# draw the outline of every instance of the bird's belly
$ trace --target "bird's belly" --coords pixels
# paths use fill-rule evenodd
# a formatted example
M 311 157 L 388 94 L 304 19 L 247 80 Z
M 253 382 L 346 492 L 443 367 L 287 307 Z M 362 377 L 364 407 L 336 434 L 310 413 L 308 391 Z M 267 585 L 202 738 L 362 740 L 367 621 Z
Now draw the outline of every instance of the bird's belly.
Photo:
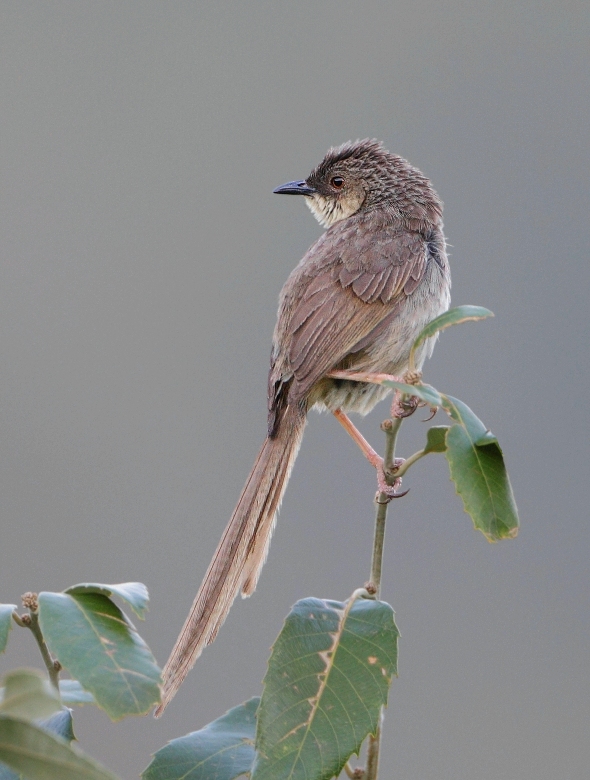
M 314 393 L 312 408 L 318 411 L 335 411 L 339 409 L 345 412 L 354 412 L 364 415 L 371 411 L 376 404 L 390 393 L 390 389 L 374 384 L 357 382 L 340 379 L 324 379 L 316 386 L 319 392 Z

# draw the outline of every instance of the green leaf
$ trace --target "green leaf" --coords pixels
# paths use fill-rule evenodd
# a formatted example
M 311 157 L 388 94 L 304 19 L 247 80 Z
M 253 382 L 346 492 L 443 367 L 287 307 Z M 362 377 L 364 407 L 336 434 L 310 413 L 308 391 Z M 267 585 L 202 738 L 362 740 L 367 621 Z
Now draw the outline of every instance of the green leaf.
M 447 448 L 446 441 L 447 433 L 451 427 L 447 426 L 433 426 L 427 430 L 427 442 L 424 451 L 425 454 L 430 453 L 445 452 Z
M 15 773 L 11 770 L 4 764 L 0 762 L 0 780 L 23 780 L 22 774 Z
M 470 305 L 463 305 L 449 310 L 433 320 L 422 330 L 412 347 L 410 357 L 410 366 L 413 362 L 413 357 L 416 350 L 425 340 L 433 336 L 437 333 L 453 325 L 459 324 L 468 321 L 479 320 L 494 316 L 490 310 L 482 307 Z
M 327 780 L 339 774 L 349 757 L 358 752 L 365 737 L 377 730 L 382 706 L 386 705 L 391 676 L 397 673 L 397 630 L 392 609 L 387 603 L 360 598 L 350 606 L 344 603 L 308 598 L 295 604 L 273 648 L 264 682 L 264 690 L 259 710 L 256 740 L 257 755 L 251 780 Z
M 92 693 L 97 704 L 114 720 L 133 714 L 144 714 L 160 700 L 160 672 L 149 649 L 127 617 L 107 596 L 96 593 L 57 593 L 41 592 L 39 596 L 39 618 L 42 631 L 50 651 L 80 684 L 86 690 Z
M 22 774 L 29 780 L 116 780 L 115 776 L 59 736 L 54 736 L 38 725 L 12 718 L 4 715 L 0 715 L 0 760 L 18 774 Z
M 155 753 L 152 761 L 142 774 L 143 780 L 208 780 L 213 777 L 217 780 L 231 780 L 249 772 L 255 759 L 254 742 L 256 726 L 256 713 L 260 700 L 259 696 L 254 698 L 230 710 L 226 714 L 199 730 L 173 740 Z
M 77 680 L 67 679 L 59 679 L 59 686 L 62 702 L 66 704 L 84 705 L 85 704 L 97 704 L 91 693 L 85 690 Z
M 0 704 L 0 714 L 30 720 L 47 717 L 62 707 L 59 694 L 43 673 L 34 669 L 18 669 L 8 673 L 4 678 L 4 685 L 2 697 Z
M 443 396 L 443 407 L 457 424 L 451 427 L 446 437 L 447 450 L 446 455 L 449 464 L 451 477 L 462 500 L 465 510 L 472 518 L 475 528 L 481 531 L 490 542 L 506 538 L 512 538 L 517 535 L 519 523 L 517 509 L 501 449 L 496 438 L 464 403 L 450 396 Z
M 9 631 L 12 627 L 12 614 L 17 609 L 16 605 L 8 604 L 0 604 L 0 653 L 4 653 L 7 644 Z
M 73 586 L 65 590 L 65 592 L 73 595 L 78 594 L 88 594 L 92 593 L 104 595 L 111 599 L 114 594 L 118 596 L 129 604 L 134 613 L 142 620 L 145 618 L 145 613 L 149 600 L 148 590 L 144 584 L 139 582 L 130 582 L 111 585 L 92 583 L 84 583 Z
M 73 727 L 71 711 L 67 708 L 62 708 L 47 718 L 43 719 L 37 719 L 35 722 L 37 726 L 50 733 L 56 734 L 66 740 L 68 743 L 75 739 Z M 15 773 L 4 764 L 0 763 L 0 780 L 21 780 L 24 775 Z
M 39 727 L 46 731 L 57 735 L 63 738 L 69 743 L 76 738 L 73 731 L 73 726 L 71 710 L 64 708 L 46 719 L 35 722 Z M 23 780 L 23 775 L 15 773 L 4 764 L 0 764 L 0 780 Z
M 51 733 L 56 734 L 69 742 L 75 739 L 73 727 L 71 710 L 64 707 L 45 719 L 39 719 L 35 721 L 39 727 Z M 15 773 L 4 764 L 0 763 L 0 780 L 21 780 L 23 776 Z M 1 696 L 4 692 L 4 687 L 0 691 Z
M 383 386 L 391 387 L 398 390 L 407 395 L 417 397 L 434 407 L 438 407 L 442 405 L 442 398 L 439 392 L 433 387 L 427 384 L 410 385 L 394 381 L 386 380 L 382 382 Z
M 48 718 L 36 721 L 36 723 L 39 727 L 64 739 L 69 743 L 76 739 L 73 729 L 73 724 L 72 711 L 66 707 L 63 708 Z

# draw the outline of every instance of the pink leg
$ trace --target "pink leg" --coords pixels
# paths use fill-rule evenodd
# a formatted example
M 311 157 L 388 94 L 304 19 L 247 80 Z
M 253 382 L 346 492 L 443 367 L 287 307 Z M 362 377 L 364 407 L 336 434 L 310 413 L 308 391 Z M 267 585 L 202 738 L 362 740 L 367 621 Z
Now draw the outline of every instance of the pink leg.
M 367 459 L 375 468 L 382 467 L 383 460 L 367 441 L 345 413 L 339 409 L 332 413 L 359 447 Z
M 332 412 L 335 417 L 359 447 L 367 459 L 377 470 L 377 479 L 379 492 L 386 494 L 389 498 L 400 497 L 406 493 L 396 493 L 396 489 L 401 485 L 401 479 L 395 480 L 394 485 L 390 485 L 386 482 L 383 466 L 383 459 L 372 447 L 344 412 L 337 410 Z
M 362 372 L 357 372 L 349 370 L 336 370 L 327 374 L 327 376 L 333 378 L 364 382 L 376 384 L 381 384 L 385 381 L 389 381 L 404 382 L 404 378 L 392 375 L 382 373 Z

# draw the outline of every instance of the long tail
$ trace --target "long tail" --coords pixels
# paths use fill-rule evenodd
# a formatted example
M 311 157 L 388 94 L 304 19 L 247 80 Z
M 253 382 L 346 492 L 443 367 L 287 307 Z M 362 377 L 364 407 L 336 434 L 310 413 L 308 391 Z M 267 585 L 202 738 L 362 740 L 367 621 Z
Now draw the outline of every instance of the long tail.
M 223 534 L 179 636 L 163 671 L 162 701 L 154 715 L 159 718 L 206 645 L 212 643 L 225 619 L 240 588 L 246 597 L 255 590 L 259 575 L 266 558 L 278 510 L 302 439 L 306 418 L 306 410 L 295 404 L 287 408 L 276 436 L 265 440 L 230 520 Z

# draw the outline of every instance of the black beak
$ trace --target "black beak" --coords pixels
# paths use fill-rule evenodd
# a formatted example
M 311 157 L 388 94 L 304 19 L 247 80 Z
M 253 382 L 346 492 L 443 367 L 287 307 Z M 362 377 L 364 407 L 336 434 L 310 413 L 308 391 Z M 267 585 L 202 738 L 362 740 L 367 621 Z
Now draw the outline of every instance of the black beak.
M 273 190 L 273 193 L 278 194 L 311 195 L 315 194 L 318 191 L 309 186 L 305 180 L 300 180 L 298 181 L 294 181 L 288 182 L 280 186 Z

